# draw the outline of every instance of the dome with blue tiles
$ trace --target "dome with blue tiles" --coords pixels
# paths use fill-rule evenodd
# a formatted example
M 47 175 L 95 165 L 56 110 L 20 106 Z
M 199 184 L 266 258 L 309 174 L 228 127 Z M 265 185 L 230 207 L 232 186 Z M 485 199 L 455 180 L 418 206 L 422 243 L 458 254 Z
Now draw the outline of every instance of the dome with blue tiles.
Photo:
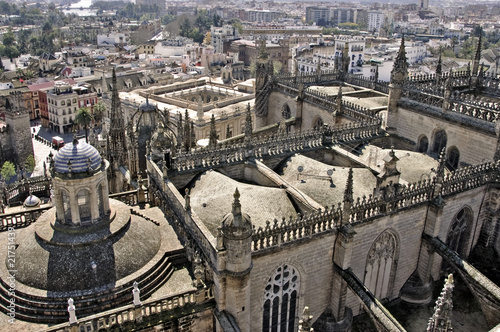
M 56 172 L 61 173 L 78 173 L 90 171 L 93 171 L 99 168 L 101 164 L 101 157 L 98 151 L 94 147 L 89 144 L 75 140 L 73 142 L 66 145 L 57 152 L 54 158 L 54 164 Z

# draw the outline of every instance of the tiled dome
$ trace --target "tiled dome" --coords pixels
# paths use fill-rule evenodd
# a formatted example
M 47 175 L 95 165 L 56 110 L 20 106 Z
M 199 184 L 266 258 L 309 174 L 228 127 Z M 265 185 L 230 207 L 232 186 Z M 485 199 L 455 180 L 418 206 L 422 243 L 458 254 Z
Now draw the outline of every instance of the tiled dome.
M 71 173 L 78 173 L 96 170 L 100 167 L 101 161 L 101 157 L 98 151 L 92 146 L 86 143 L 75 141 L 73 143 L 69 143 L 57 152 L 54 158 L 55 166 L 55 170 L 59 173 L 69 173 L 71 168 Z

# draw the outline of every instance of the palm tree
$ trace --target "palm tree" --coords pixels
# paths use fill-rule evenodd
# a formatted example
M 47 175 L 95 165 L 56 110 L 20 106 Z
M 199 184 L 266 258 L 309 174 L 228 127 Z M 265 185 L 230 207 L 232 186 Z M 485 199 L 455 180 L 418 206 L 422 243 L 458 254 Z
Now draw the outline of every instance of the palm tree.
M 106 104 L 101 101 L 98 102 L 98 103 L 94 105 L 93 110 L 93 118 L 100 126 L 103 119 L 107 109 Z
M 84 127 L 85 131 L 86 142 L 88 143 L 88 127 L 93 119 L 93 115 L 89 109 L 85 107 L 80 107 L 82 108 L 79 108 L 75 117 L 75 123 Z
M 23 69 L 18 67 L 16 70 L 16 71 L 18 78 L 23 78 L 24 76 L 24 71 Z

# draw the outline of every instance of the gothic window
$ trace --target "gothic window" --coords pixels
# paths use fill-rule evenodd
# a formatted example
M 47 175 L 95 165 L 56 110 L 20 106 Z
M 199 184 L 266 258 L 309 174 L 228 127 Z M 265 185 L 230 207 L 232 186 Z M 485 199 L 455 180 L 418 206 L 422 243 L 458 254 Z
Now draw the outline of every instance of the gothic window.
M 447 136 L 445 131 L 443 130 L 441 130 L 437 132 L 436 133 L 435 135 L 433 147 L 431 152 L 436 154 L 440 154 L 444 147 L 445 149 L 447 142 Z
M 83 189 L 78 192 L 77 197 L 77 202 L 79 210 L 80 221 L 82 222 L 86 221 L 90 221 L 91 217 L 90 193 L 88 189 Z
M 72 217 L 71 216 L 71 208 L 70 199 L 68 194 L 66 191 L 62 191 L 62 196 L 64 215 L 64 223 L 71 224 Z
M 282 117 L 285 119 L 290 119 L 291 117 L 291 112 L 290 108 L 286 103 L 283 107 L 282 113 Z
M 278 267 L 273 277 L 269 278 L 268 283 L 265 289 L 262 330 L 264 332 L 291 332 L 295 331 L 295 323 L 299 285 L 299 278 L 298 271 L 293 267 L 287 264 Z
M 455 170 L 458 168 L 459 162 L 459 156 L 460 158 L 459 150 L 455 147 L 451 147 L 448 153 L 448 154 L 446 162 L 446 166 L 451 170 Z
M 424 134 L 419 140 L 417 150 L 419 152 L 426 153 L 428 149 L 429 142 L 427 137 Z
M 320 117 L 318 118 L 314 121 L 314 127 L 313 125 L 314 130 L 319 130 L 323 127 L 324 123 L 322 119 Z
M 397 246 L 395 237 L 391 232 L 387 231 L 379 236 L 373 244 L 368 254 L 365 272 L 365 278 L 364 283 L 365 285 L 377 299 L 383 299 L 389 297 L 390 283 L 394 276 L 395 266 L 396 262 L 395 259 Z
M 467 229 L 470 228 L 472 221 L 472 211 L 468 208 L 463 208 L 456 214 L 451 224 L 447 237 L 446 243 L 450 249 L 456 251 L 460 255 L 465 255 L 464 249 L 467 238 Z

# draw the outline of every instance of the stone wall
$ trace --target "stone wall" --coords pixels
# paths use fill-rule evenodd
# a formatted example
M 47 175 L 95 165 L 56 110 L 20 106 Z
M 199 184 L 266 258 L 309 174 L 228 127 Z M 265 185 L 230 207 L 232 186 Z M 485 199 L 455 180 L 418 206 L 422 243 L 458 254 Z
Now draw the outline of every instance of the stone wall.
M 253 268 L 250 275 L 251 291 L 251 331 L 257 331 L 262 329 L 262 316 L 264 300 L 264 291 L 269 279 L 273 277 L 276 272 L 277 268 L 285 264 L 292 266 L 298 271 L 300 286 L 296 316 L 299 317 L 300 313 L 304 306 L 309 306 L 312 314 L 316 319 L 330 303 L 330 291 L 333 270 L 332 265 L 333 246 L 336 235 L 331 233 L 316 237 L 312 240 L 308 239 L 298 242 L 284 245 L 278 249 L 273 249 L 265 253 L 252 255 Z M 296 319 L 295 328 L 298 328 L 298 319 Z
M 482 162 L 493 160 L 496 146 L 496 137 L 493 130 L 493 125 L 483 129 L 464 124 L 460 124 L 457 122 L 447 121 L 437 116 L 431 116 L 409 108 L 410 107 L 399 107 L 395 114 L 389 112 L 389 125 L 394 131 L 396 135 L 407 139 L 417 144 L 421 136 L 424 135 L 428 138 L 429 144 L 428 152 L 430 152 L 434 141 L 435 135 L 438 130 L 445 130 L 447 137 L 447 151 L 454 146 L 458 148 L 460 155 L 459 163 L 474 164 L 478 164 Z
M 34 155 L 31 137 L 31 133 L 29 117 L 29 112 L 11 112 L 5 111 L 5 121 L 8 126 L 6 133 L 0 133 L 0 142 L 2 146 L 1 158 L 5 160 L 9 160 L 24 167 L 24 164 L 29 155 Z

